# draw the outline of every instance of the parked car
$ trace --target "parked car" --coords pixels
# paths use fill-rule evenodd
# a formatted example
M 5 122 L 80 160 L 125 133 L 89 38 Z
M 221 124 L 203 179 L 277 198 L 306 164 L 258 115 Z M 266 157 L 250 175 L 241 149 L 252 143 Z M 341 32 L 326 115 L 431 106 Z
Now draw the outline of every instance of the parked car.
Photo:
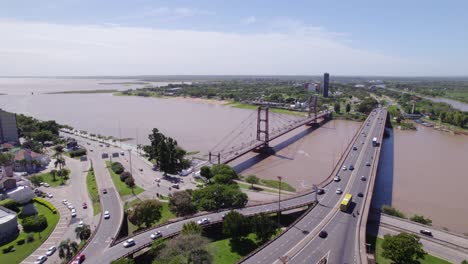
M 76 212 L 72 212 L 71 215 L 71 217 L 76 217 L 77 216 Z
M 105 211 L 103 216 L 105 220 L 106 219 L 109 219 L 110 218 L 110 214 L 109 211 Z
M 53 194 L 52 193 L 48 193 L 47 196 L 49 198 L 53 198 Z
M 81 220 L 78 225 L 78 227 L 83 227 L 84 226 L 84 222 L 85 221 Z
M 75 259 L 74 263 L 78 264 L 82 263 L 85 259 L 85 254 L 79 254 Z
M 47 259 L 47 257 L 43 255 L 41 256 L 39 256 L 34 263 L 36 264 L 40 264 L 44 263 Z
M 123 246 L 127 248 L 127 247 L 131 247 L 131 246 L 135 245 L 135 243 L 134 239 L 130 239 L 126 240 L 123 244 Z
M 47 256 L 51 256 L 56 250 L 56 247 L 55 246 L 51 246 L 47 251 L 46 254 Z
M 67 205 L 68 203 L 69 202 L 65 199 L 62 201 L 64 205 Z
M 155 239 L 161 237 L 162 237 L 162 235 L 161 231 L 157 231 L 153 233 L 150 235 L 150 238 L 154 240 Z
M 83 210 L 84 209 L 87 209 L 87 204 L 85 201 L 82 205 Z
M 172 188 L 179 189 L 179 187 L 180 189 L 179 184 L 174 184 L 173 183 Z
M 47 183 L 44 183 L 43 186 L 48 188 L 49 187 L 51 186 Z
M 199 225 L 207 224 L 211 221 L 210 220 L 209 218 L 204 218 L 202 219 L 197 221 L 198 226 Z
M 121 155 L 123 156 L 125 153 L 124 151 L 121 151 L 120 154 Z

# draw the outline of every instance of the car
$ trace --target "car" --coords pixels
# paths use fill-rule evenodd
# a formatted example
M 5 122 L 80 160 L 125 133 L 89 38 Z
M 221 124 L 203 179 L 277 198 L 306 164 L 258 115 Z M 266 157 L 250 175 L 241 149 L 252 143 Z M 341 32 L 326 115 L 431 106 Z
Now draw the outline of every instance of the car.
M 357 147 L 355 146 L 353 146 L 353 150 L 357 150 Z
M 83 227 L 84 226 L 84 222 L 85 221 L 81 220 L 78 225 L 78 227 Z
M 370 162 L 366 162 L 366 166 L 370 166 L 372 164 Z
M 432 232 L 428 230 L 424 229 L 419 231 L 421 232 L 420 233 L 424 235 L 431 236 L 433 236 Z
M 361 144 L 364 144 L 364 141 L 361 141 Z
M 67 205 L 68 203 L 69 202 L 65 199 L 62 201 L 64 205 Z
M 344 166 L 342 168 L 343 171 L 347 170 L 347 168 L 348 167 Z
M 123 156 L 125 153 L 124 151 L 121 151 L 120 154 L 121 155 Z
M 56 250 L 56 247 L 55 246 L 51 246 L 47 251 L 46 254 L 47 256 L 51 256 Z
M 44 183 L 43 186 L 48 188 L 49 187 L 51 186 L 47 183 Z
M 349 170 L 354 170 L 354 166 L 353 165 L 349 165 Z
M 47 259 L 47 257 L 43 255 L 41 256 L 39 256 L 34 263 L 36 264 L 40 264 L 44 263 Z
M 325 193 L 325 190 L 321 188 L 317 190 L 317 194 L 320 195 Z
M 179 187 L 180 189 L 179 184 L 174 184 L 173 183 L 172 188 L 179 189 Z
M 334 181 L 337 182 L 339 182 L 341 180 L 339 176 L 335 176 L 337 177 L 334 177 Z
M 49 198 L 53 198 L 53 194 L 52 193 L 48 193 L 47 196 Z
M 360 192 L 356 195 L 359 197 L 363 197 L 364 196 L 362 192 Z
M 45 183 L 46 182 L 40 182 L 40 186 L 43 186 Z
M 109 211 L 105 211 L 103 216 L 105 220 L 106 219 L 109 219 L 110 218 L 110 214 Z
M 72 210 L 76 208 L 71 204 L 70 204 L 66 207 L 68 207 L 68 209 Z
M 110 147 L 109 143 L 108 145 L 107 143 L 106 147 Z
M 338 188 L 336 191 L 336 194 L 342 194 L 343 193 L 341 189 L 342 188 Z
M 328 234 L 325 230 L 321 230 L 323 231 L 320 231 L 319 236 L 321 238 L 325 238 L 329 235 Z
M 199 225 L 207 224 L 211 221 L 210 220 L 209 218 L 202 218 L 202 219 L 197 221 L 198 226 Z
M 85 254 L 79 254 L 75 259 L 75 263 L 79 264 L 83 262 L 85 259 Z
M 99 144 L 100 147 L 103 147 L 103 144 Z
M 107 194 L 107 189 L 103 189 L 102 192 L 103 194 Z
M 362 176 L 360 177 L 361 181 L 366 181 L 366 177 L 364 176 Z
M 71 212 L 72 213 L 76 213 L 76 209 L 72 209 Z
M 82 205 L 83 210 L 84 209 L 87 209 L 87 204 L 85 201 Z
M 93 152 L 93 149 L 89 149 L 90 152 Z
M 142 172 L 143 172 L 143 168 L 139 168 L 139 171 Z
M 76 212 L 72 212 L 71 215 L 71 217 L 76 217 L 77 216 Z
M 161 231 L 157 231 L 153 233 L 150 235 L 150 238 L 154 240 L 155 239 L 161 237 L 162 237 L 162 235 Z
M 130 247 L 134 245 L 135 245 L 135 243 L 134 239 L 130 239 L 126 240 L 123 244 L 123 245 L 125 248 Z
M 155 182 L 160 183 L 161 182 L 161 178 L 157 178 L 156 177 Z
M 87 145 L 91 145 L 91 143 L 89 142 L 87 142 Z

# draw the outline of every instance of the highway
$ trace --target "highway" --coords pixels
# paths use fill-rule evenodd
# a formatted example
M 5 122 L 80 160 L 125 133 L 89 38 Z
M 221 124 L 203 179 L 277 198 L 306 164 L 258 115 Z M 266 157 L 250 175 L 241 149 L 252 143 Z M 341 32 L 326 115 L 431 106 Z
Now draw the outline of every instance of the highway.
M 332 182 L 325 187 L 325 194 L 319 200 L 319 205 L 312 210 L 294 226 L 290 228 L 277 239 L 254 255 L 246 259 L 243 263 L 272 263 L 279 262 L 279 257 L 287 257 L 290 263 L 317 263 L 323 256 L 328 256 L 329 263 L 355 263 L 357 248 L 357 233 L 358 217 L 353 217 L 352 213 L 346 213 L 339 211 L 339 205 L 344 194 L 349 193 L 353 194 L 353 204 L 349 211 L 357 212 L 360 208 L 360 203 L 365 197 L 356 197 L 360 191 L 364 194 L 369 180 L 361 181 L 359 176 L 365 176 L 368 180 L 371 166 L 366 166 L 366 162 L 372 162 L 376 148 L 371 141 L 374 136 L 380 139 L 378 135 L 385 123 L 386 111 L 380 110 L 377 114 L 371 114 L 366 121 L 354 143 L 358 150 L 352 150 L 339 167 L 353 165 L 355 170 L 340 170 L 336 172 L 341 178 L 341 182 Z M 327 231 L 328 237 L 324 239 L 317 236 L 321 229 Z M 343 189 L 343 194 L 338 196 L 335 192 L 337 188 Z
M 210 218 L 211 223 L 222 221 L 222 217 L 227 211 L 213 213 L 197 216 L 177 222 L 168 224 L 158 228 L 154 228 L 142 233 L 136 235 L 132 237 L 136 242 L 135 246 L 128 248 L 123 248 L 123 240 L 112 247 L 104 249 L 102 254 L 89 256 L 88 260 L 94 263 L 108 263 L 113 260 L 120 258 L 151 244 L 150 234 L 157 230 L 161 231 L 164 237 L 172 236 L 180 231 L 184 223 L 191 221 L 196 221 L 206 217 Z M 286 238 L 283 245 L 277 245 L 286 250 L 296 245 L 299 240 L 305 236 L 306 230 L 312 230 L 315 226 L 321 222 L 326 215 L 332 208 L 326 205 L 338 203 L 342 196 L 334 194 L 337 187 L 344 188 L 349 180 L 349 176 L 352 171 L 346 171 L 340 171 L 340 176 L 342 177 L 342 181 L 338 183 L 333 182 L 325 186 L 326 193 L 320 198 L 321 204 L 311 211 L 314 212 L 306 224 L 301 220 L 298 225 L 288 231 L 294 230 L 299 234 L 294 234 L 292 239 L 287 239 L 291 234 L 280 236 L 280 239 L 275 240 L 272 244 L 273 245 Z M 315 199 L 315 193 L 309 193 L 301 196 L 288 199 L 281 202 L 281 210 L 284 210 L 303 207 L 312 204 Z M 278 209 L 278 202 L 271 203 L 238 209 L 239 212 L 245 215 L 253 215 L 262 212 L 276 212 Z M 352 151 L 345 161 L 346 165 L 355 164 L 362 151 L 363 145 L 367 147 L 372 139 L 370 135 L 367 137 L 358 136 L 358 150 Z M 281 250 L 275 250 L 274 246 L 271 251 L 275 251 L 276 255 L 271 255 L 262 259 L 260 263 L 272 263 L 280 256 L 282 256 Z M 367 134 L 375 125 L 364 125 L 359 133 L 363 132 Z M 256 256 L 248 260 L 249 263 Z M 361 141 L 366 143 L 361 145 Z

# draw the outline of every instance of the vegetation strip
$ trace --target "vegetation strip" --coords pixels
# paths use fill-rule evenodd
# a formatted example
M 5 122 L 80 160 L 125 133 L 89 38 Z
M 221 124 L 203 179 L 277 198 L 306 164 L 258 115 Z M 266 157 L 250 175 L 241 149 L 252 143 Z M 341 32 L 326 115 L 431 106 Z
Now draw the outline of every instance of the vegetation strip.
M 99 193 L 97 185 L 96 179 L 93 168 L 91 168 L 88 172 L 87 174 L 86 181 L 88 192 L 92 201 L 93 210 L 93 214 L 96 215 L 100 213 L 101 211 L 101 206 L 99 197 Z
M 141 193 L 145 190 L 140 187 L 135 185 L 133 189 L 128 186 L 125 182 L 121 181 L 120 176 L 111 169 L 111 163 L 110 161 L 106 161 L 106 165 L 110 174 L 114 184 L 120 196 L 124 196 L 134 194 L 136 195 Z

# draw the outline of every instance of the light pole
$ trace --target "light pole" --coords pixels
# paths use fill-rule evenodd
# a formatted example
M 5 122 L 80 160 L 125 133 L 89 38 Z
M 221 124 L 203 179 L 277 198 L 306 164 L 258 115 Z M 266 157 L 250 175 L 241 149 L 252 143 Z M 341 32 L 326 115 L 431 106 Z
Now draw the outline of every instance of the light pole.
M 279 180 L 278 197 L 278 226 L 280 226 L 280 222 L 281 208 L 280 204 L 281 202 L 281 186 L 282 176 L 277 176 L 278 180 Z
M 133 178 L 133 174 L 132 169 L 133 171 L 132 164 L 131 153 L 131 149 L 128 149 L 129 153 L 129 157 L 130 167 L 130 172 Z

